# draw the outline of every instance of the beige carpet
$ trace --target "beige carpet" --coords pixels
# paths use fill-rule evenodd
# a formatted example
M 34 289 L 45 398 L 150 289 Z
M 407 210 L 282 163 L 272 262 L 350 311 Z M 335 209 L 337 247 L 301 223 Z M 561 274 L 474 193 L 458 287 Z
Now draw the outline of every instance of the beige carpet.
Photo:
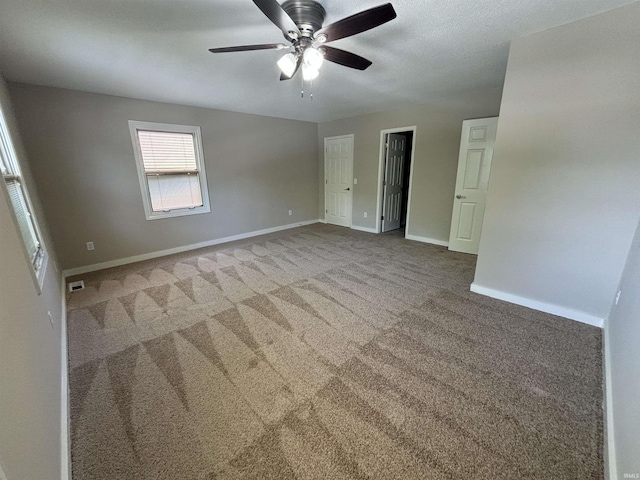
M 408 241 L 395 234 L 375 235 L 319 224 L 85 275 L 86 289 L 68 295 L 73 479 L 490 479 L 602 479 L 601 333 L 598 329 L 469 293 L 476 257 L 449 252 L 445 248 Z

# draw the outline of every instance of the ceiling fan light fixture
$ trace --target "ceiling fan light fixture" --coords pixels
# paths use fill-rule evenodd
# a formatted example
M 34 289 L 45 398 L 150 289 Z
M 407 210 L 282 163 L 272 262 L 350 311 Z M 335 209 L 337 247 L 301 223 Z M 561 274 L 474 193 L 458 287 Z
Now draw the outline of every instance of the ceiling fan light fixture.
M 277 64 L 281 71 L 284 75 L 290 78 L 295 72 L 297 64 L 297 60 L 296 56 L 292 53 L 286 54 L 278 60 Z
M 303 56 L 303 60 L 306 66 L 314 70 L 319 70 L 323 63 L 324 57 L 320 51 L 312 47 L 308 47 L 304 52 Z
M 272 23 L 281 30 L 288 44 L 264 44 L 235 46 L 209 49 L 211 53 L 221 53 L 262 50 L 292 49 L 276 62 L 281 72 L 280 81 L 294 78 L 299 68 L 303 70 L 304 80 L 311 81 L 317 77 L 324 60 L 358 70 L 364 70 L 371 65 L 371 61 L 347 51 L 323 45 L 326 43 L 353 36 L 380 26 L 396 18 L 397 14 L 390 3 L 367 9 L 328 25 L 324 25 L 326 12 L 322 4 L 327 0 L 285 0 L 281 5 L 280 0 L 253 0 L 253 2 Z
M 303 63 L 302 68 L 302 72 L 304 81 L 311 81 L 317 78 L 319 74 L 319 70 L 308 66 L 306 63 Z

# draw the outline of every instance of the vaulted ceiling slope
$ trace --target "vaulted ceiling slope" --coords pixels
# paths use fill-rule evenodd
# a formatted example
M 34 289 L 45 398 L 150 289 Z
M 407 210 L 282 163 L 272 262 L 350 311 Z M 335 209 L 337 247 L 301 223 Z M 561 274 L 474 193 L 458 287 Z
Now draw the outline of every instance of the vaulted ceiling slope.
M 392 0 L 398 18 L 377 28 L 331 44 L 370 59 L 374 64 L 366 71 L 353 70 L 334 64 L 324 64 L 319 78 L 305 88 L 305 98 L 301 98 L 301 79 L 281 82 L 276 62 L 283 52 L 275 50 L 211 55 L 207 48 L 260 43 L 282 43 L 282 34 L 250 0 L 0 0 L 0 72 L 9 80 L 149 100 L 320 122 L 436 101 L 464 93 L 502 86 L 511 39 L 601 13 L 634 2 L 627 0 L 502 0 L 496 1 L 458 0 Z M 319 0 L 328 13 L 324 25 L 385 2 L 381 0 Z

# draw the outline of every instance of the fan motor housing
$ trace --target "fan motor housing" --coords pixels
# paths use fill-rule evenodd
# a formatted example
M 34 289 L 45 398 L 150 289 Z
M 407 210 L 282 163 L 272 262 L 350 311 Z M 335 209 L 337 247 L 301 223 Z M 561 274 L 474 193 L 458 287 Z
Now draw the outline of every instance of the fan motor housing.
M 313 0 L 287 0 L 281 5 L 285 11 L 294 21 L 300 30 L 303 36 L 311 37 L 313 33 L 321 28 L 325 18 L 326 12 L 322 5 Z

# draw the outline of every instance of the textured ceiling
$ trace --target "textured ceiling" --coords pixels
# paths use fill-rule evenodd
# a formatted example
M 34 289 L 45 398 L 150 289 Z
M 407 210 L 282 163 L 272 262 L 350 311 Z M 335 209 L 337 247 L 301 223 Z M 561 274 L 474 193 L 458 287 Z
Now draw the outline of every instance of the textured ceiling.
M 259 43 L 281 43 L 284 37 L 250 0 L 0 0 L 0 71 L 8 80 L 151 100 L 319 122 L 434 101 L 480 89 L 502 87 L 510 40 L 635 2 L 626 0 L 391 0 L 399 17 L 373 30 L 330 44 L 373 60 L 373 66 L 362 72 L 326 62 L 313 86 L 313 99 L 300 97 L 301 81 L 280 82 L 276 63 L 282 51 L 259 51 L 219 54 L 208 53 L 207 48 Z M 325 24 L 378 5 L 387 0 L 323 0 L 327 13 Z

